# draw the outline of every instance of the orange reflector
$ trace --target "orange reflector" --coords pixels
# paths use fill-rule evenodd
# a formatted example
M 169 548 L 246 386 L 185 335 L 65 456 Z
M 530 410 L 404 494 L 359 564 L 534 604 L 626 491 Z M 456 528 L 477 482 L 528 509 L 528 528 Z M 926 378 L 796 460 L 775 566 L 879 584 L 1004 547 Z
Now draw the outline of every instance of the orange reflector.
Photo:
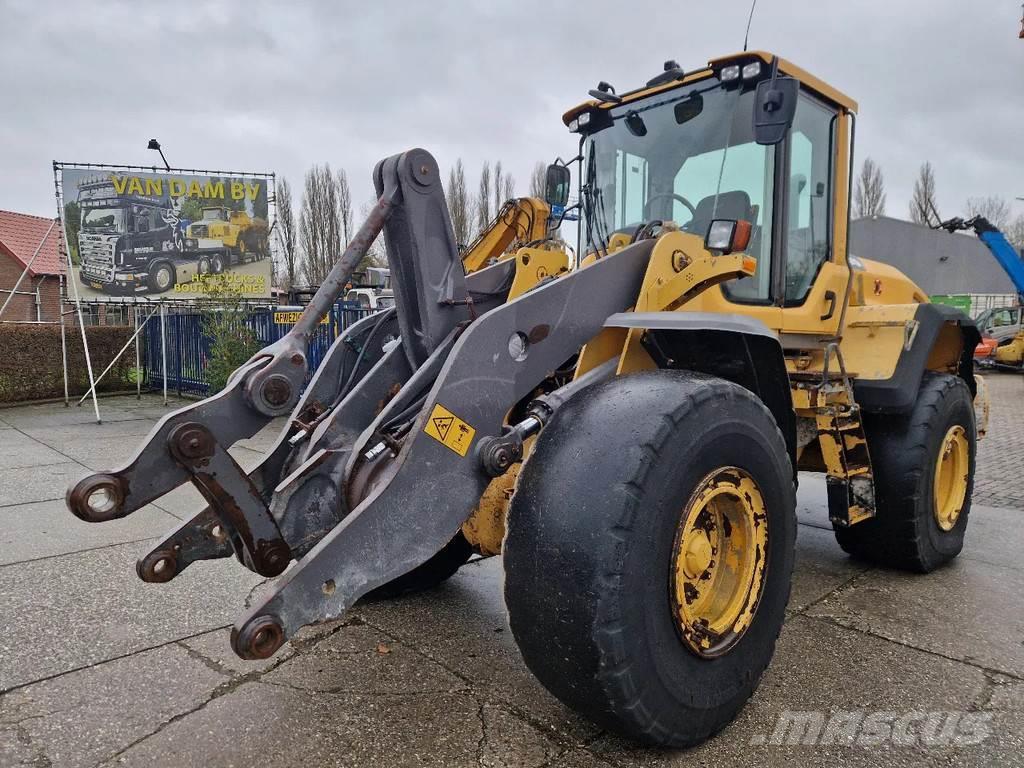
M 750 221 L 739 219 L 736 222 L 733 238 L 732 251 L 745 251 L 749 244 L 751 236 L 752 227 Z
M 744 256 L 742 262 L 742 270 L 749 275 L 753 275 L 756 271 L 757 262 L 756 259 L 750 256 Z

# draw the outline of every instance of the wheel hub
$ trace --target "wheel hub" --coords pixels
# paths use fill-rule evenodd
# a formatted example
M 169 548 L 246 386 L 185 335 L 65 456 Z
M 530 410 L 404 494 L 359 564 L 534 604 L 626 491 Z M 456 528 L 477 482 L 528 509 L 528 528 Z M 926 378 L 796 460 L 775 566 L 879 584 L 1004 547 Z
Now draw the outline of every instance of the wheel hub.
M 684 509 L 673 547 L 670 593 L 675 622 L 680 636 L 690 651 L 703 658 L 712 658 L 722 655 L 735 645 L 751 623 L 764 585 L 768 535 L 767 514 L 762 496 L 752 477 L 744 470 L 734 467 L 723 467 L 706 476 L 693 492 Z
M 955 526 L 965 504 L 970 472 L 970 458 L 969 443 L 964 427 L 955 425 L 947 431 L 942 443 L 936 461 L 934 481 L 934 515 L 939 528 L 947 532 Z
M 695 579 L 709 568 L 712 558 L 712 546 L 705 532 L 701 531 L 694 531 L 686 538 L 683 564 L 686 575 L 689 579 Z

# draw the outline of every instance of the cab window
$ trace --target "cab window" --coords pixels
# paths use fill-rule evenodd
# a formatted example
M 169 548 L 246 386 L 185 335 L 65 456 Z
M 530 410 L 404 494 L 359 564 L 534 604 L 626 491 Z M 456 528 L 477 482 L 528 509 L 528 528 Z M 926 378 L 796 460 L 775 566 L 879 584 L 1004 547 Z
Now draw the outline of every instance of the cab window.
M 1018 309 L 1014 308 L 1008 308 L 994 311 L 987 323 L 988 327 L 1000 327 L 1018 325 Z
M 830 256 L 833 185 L 833 148 L 835 123 L 833 111 L 826 108 L 806 94 L 801 93 L 790 135 L 789 152 L 786 251 L 785 303 L 790 306 L 802 304 L 806 298 L 821 265 Z
M 705 237 L 711 221 L 716 218 L 745 218 L 752 224 L 751 241 L 747 251 L 758 260 L 754 276 L 730 281 L 725 286 L 726 294 L 733 300 L 761 302 L 768 300 L 770 295 L 770 263 L 774 154 L 770 148 L 751 141 L 693 156 L 684 162 L 674 180 L 674 191 L 689 200 L 700 201 L 692 213 L 678 198 L 673 203 L 673 215 L 684 228 Z

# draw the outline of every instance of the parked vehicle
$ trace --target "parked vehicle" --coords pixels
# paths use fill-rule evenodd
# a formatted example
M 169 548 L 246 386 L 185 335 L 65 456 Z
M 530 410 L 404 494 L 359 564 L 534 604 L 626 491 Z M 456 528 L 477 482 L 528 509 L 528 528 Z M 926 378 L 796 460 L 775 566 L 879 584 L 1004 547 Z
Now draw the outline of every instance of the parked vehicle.
M 164 292 L 174 287 L 177 273 L 176 264 L 183 256 L 183 238 L 176 212 L 169 197 L 154 197 L 131 194 L 118 194 L 109 178 L 79 185 L 78 202 L 81 213 L 81 223 L 78 239 L 80 259 L 80 277 L 83 284 L 108 293 Z

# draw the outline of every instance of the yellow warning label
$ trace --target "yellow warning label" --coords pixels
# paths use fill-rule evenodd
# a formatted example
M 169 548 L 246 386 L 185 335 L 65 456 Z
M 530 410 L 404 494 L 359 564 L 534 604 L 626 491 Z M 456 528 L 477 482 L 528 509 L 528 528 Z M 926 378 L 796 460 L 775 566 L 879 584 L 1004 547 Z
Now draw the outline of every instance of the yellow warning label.
M 424 429 L 426 433 L 460 455 L 465 456 L 467 452 L 475 434 L 475 429 L 439 404 L 436 404 L 431 412 Z
M 273 322 L 276 324 L 296 324 L 303 313 L 300 311 L 280 311 L 273 313 Z M 325 315 L 320 321 L 320 324 L 329 324 L 328 316 Z

